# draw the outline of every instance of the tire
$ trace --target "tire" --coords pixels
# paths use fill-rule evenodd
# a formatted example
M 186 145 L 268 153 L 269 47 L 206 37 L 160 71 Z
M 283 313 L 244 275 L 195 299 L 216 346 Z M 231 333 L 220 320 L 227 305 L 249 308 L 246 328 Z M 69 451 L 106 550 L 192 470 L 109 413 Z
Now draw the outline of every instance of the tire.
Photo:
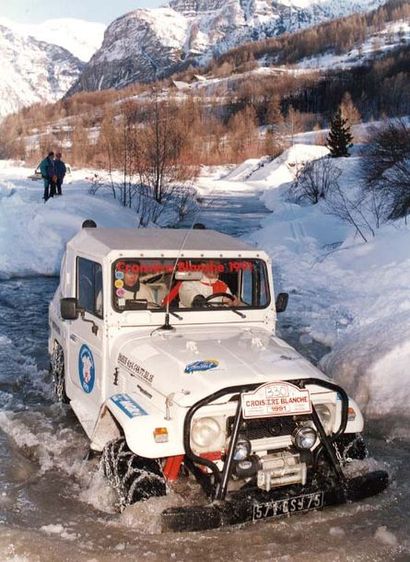
M 68 404 L 69 400 L 65 391 L 65 375 L 64 356 L 64 352 L 62 348 L 58 342 L 55 342 L 53 350 L 50 359 L 50 366 L 49 370 L 52 377 L 54 395 L 57 401 L 61 403 Z
M 364 460 L 367 456 L 367 449 L 361 433 L 347 433 L 338 437 L 333 446 L 338 461 L 342 467 L 345 466 L 353 460 Z M 315 463 L 315 469 L 316 473 L 313 479 L 316 484 L 324 489 L 328 486 L 337 485 L 338 481 L 333 468 L 331 468 L 330 460 L 324 448 L 321 447 L 319 455 Z
M 354 434 L 343 434 L 337 439 L 335 443 L 339 451 L 344 463 L 348 463 L 352 460 L 362 460 L 366 458 L 368 454 L 367 448 L 363 438 L 359 432 Z
M 116 492 L 118 497 L 117 506 L 121 512 L 126 506 L 131 505 L 137 502 L 147 500 L 152 497 L 157 497 L 166 495 L 166 482 L 159 461 L 155 459 L 150 459 L 138 456 L 129 449 L 124 437 L 110 442 L 104 448 L 101 458 L 100 465 L 107 479 Z

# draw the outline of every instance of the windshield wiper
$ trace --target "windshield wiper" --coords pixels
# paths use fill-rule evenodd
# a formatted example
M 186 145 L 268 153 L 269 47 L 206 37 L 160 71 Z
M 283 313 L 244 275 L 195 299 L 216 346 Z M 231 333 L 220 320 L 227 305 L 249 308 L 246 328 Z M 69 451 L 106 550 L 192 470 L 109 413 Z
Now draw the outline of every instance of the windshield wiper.
M 182 320 L 183 318 L 179 315 L 173 311 L 171 310 L 169 310 L 169 313 L 176 317 L 177 319 Z

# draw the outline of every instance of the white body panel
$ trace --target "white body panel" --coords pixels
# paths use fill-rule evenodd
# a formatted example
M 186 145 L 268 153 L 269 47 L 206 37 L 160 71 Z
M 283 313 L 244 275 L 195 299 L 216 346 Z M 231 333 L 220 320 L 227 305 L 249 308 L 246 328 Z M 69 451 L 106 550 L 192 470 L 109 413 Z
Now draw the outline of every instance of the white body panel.
M 70 242 L 62 265 L 60 283 L 50 307 L 50 329 L 49 352 L 57 341 L 64 351 L 66 375 L 66 391 L 75 412 L 96 449 L 101 449 L 106 442 L 115 437 L 116 424 L 106 420 L 114 418 L 123 430 L 129 447 L 138 455 L 154 458 L 183 454 L 183 426 L 187 410 L 200 400 L 223 388 L 239 385 L 308 378 L 327 379 L 323 374 L 275 334 L 276 316 L 270 260 L 266 254 L 220 234 L 207 231 L 164 231 L 160 229 L 135 231 L 104 229 L 88 229 L 82 231 Z M 112 306 L 110 290 L 104 290 L 104 316 L 98 318 L 87 313 L 73 321 L 63 320 L 60 313 L 60 298 L 76 296 L 76 260 L 80 256 L 101 264 L 104 287 L 109 287 L 112 280 L 112 264 L 120 258 L 135 257 L 163 258 L 187 255 L 192 258 L 203 256 L 208 246 L 216 249 L 206 252 L 206 257 L 225 258 L 255 258 L 264 260 L 267 266 L 271 296 L 270 303 L 263 309 L 246 310 L 245 317 L 241 317 L 229 308 L 222 310 L 178 311 L 179 319 L 171 315 L 172 330 L 161 330 L 166 318 L 163 311 L 141 310 L 118 313 Z M 338 425 L 340 413 L 335 394 L 313 385 L 309 387 L 313 402 L 327 402 L 335 406 L 334 428 Z M 234 405 L 226 396 L 203 410 L 225 419 L 234 414 Z M 352 402 L 357 417 L 348 424 L 347 431 L 353 433 L 362 431 L 363 419 L 356 405 Z M 166 442 L 155 442 L 154 435 L 155 428 L 166 428 L 168 437 Z M 202 362 L 203 370 L 191 367 L 198 362 Z

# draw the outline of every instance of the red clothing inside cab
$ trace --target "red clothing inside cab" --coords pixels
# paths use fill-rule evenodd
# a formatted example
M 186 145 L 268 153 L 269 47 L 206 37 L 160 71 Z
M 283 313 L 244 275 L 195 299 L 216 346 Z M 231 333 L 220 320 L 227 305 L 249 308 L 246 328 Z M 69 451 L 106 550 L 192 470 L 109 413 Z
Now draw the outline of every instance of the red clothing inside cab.
M 212 294 L 230 292 L 229 288 L 226 283 L 218 279 L 213 282 L 207 282 L 201 281 L 200 283 L 204 285 L 212 287 Z M 162 305 L 165 306 L 170 303 L 175 299 L 179 292 L 182 282 L 178 281 L 171 290 L 165 297 L 162 302 Z

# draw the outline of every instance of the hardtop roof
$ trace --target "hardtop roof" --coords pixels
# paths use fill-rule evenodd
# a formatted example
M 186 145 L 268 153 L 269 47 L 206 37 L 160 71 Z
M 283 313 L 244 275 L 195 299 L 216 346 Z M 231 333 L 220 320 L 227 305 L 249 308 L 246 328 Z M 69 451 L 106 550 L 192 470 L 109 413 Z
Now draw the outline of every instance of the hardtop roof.
M 233 237 L 213 230 L 199 229 L 173 229 L 151 228 L 98 228 L 84 228 L 68 243 L 73 249 L 80 250 L 99 255 L 106 255 L 113 251 L 136 251 L 140 252 L 159 251 L 173 251 L 177 252 L 181 250 L 185 252 L 210 251 L 231 251 L 236 252 L 251 251 L 256 252 L 255 248 Z

